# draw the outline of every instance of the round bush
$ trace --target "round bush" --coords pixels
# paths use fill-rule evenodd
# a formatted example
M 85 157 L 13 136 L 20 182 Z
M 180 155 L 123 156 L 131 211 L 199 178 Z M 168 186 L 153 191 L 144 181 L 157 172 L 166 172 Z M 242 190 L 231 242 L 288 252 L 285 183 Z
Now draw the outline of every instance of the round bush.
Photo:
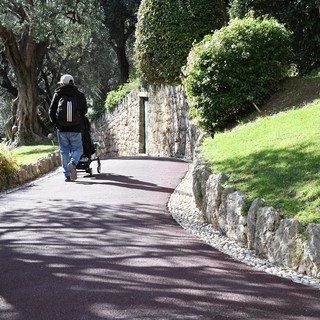
M 180 77 L 181 67 L 186 64 L 187 57 L 194 41 L 201 41 L 205 35 L 211 33 L 216 29 L 221 28 L 225 21 L 225 8 L 222 0 L 187 0 L 183 1 L 175 0 L 142 0 L 138 13 L 138 21 L 136 27 L 135 56 L 134 57 L 135 65 L 139 77 L 144 83 L 157 85 L 162 84 L 179 84 L 181 80 Z
M 248 17 L 243 19 L 235 19 L 230 21 L 229 25 L 211 35 L 207 35 L 200 43 L 195 45 L 189 54 L 187 63 L 183 70 L 183 83 L 187 93 L 192 115 L 198 119 L 201 126 L 208 131 L 214 131 L 224 128 L 227 123 L 234 121 L 243 113 L 247 112 L 249 108 L 253 110 L 253 103 L 260 104 L 269 93 L 277 88 L 278 84 L 287 74 L 290 66 L 288 57 L 290 52 L 290 35 L 283 26 L 273 19 Z

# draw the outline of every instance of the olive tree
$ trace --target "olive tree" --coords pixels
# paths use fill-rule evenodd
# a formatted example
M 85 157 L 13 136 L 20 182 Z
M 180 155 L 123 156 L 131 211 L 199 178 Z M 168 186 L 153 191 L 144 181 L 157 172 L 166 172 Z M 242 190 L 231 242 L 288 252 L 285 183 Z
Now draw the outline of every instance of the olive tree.
M 65 1 L 61 0 L 44 1 L 40 0 L 2 0 L 0 4 L 0 38 L 5 48 L 5 53 L 14 73 L 18 94 L 12 109 L 14 114 L 9 125 L 15 129 L 16 133 L 12 138 L 17 145 L 41 139 L 43 128 L 38 116 L 39 93 L 38 82 L 39 74 L 46 55 L 50 51 L 52 44 L 74 49 L 68 52 L 71 55 L 81 51 L 87 44 L 90 39 L 90 31 L 99 20 L 99 7 L 95 0 L 86 1 L 78 0 Z

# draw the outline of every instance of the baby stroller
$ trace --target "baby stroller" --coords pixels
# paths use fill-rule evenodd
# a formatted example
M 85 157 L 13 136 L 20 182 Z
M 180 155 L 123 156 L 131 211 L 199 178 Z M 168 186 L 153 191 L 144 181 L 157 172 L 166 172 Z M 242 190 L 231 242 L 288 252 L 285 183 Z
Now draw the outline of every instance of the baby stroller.
M 82 123 L 82 135 L 83 153 L 76 167 L 76 169 L 85 171 L 87 173 L 91 176 L 92 176 L 92 168 L 90 168 L 90 165 L 92 161 L 97 161 L 97 172 L 100 173 L 101 171 L 101 164 L 99 156 L 100 155 L 99 146 L 97 143 L 93 144 L 91 137 L 90 131 L 91 131 L 90 127 L 90 123 L 88 119 L 84 116 Z

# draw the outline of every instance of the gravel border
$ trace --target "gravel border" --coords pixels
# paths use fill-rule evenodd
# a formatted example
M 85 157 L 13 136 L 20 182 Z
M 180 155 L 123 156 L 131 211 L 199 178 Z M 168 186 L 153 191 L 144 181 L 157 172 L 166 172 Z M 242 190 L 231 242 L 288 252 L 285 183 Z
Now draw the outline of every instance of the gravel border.
M 168 203 L 168 208 L 174 220 L 185 229 L 209 245 L 230 256 L 235 259 L 255 268 L 273 275 L 289 279 L 294 282 L 303 284 L 320 290 L 320 279 L 314 278 L 298 273 L 291 269 L 276 266 L 268 261 L 255 255 L 253 251 L 239 246 L 236 242 L 230 240 L 219 232 L 213 229 L 212 225 L 206 222 L 202 214 L 196 207 L 192 189 L 192 174 L 194 166 L 190 165 L 189 170 L 181 182 L 172 194 Z

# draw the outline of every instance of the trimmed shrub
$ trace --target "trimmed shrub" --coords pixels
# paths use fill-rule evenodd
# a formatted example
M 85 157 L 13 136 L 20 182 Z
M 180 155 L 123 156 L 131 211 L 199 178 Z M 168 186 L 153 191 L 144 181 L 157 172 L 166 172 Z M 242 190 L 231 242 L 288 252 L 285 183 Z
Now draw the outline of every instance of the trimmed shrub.
M 142 0 L 138 13 L 138 21 L 136 27 L 135 53 L 134 60 L 138 75 L 143 83 L 157 85 L 164 84 L 173 85 L 181 83 L 180 77 L 181 67 L 186 64 L 187 57 L 194 41 L 201 41 L 205 35 L 211 33 L 216 29 L 220 29 L 225 22 L 226 17 L 224 3 L 222 0 L 187 0 L 183 1 L 179 0 Z
M 183 81 L 191 108 L 191 114 L 199 120 L 199 124 L 207 131 L 214 131 L 224 128 L 227 123 L 237 120 L 240 115 L 253 108 L 253 103 L 259 105 L 269 93 L 276 89 L 279 83 L 287 74 L 290 67 L 288 57 L 290 53 L 290 35 L 283 26 L 273 19 L 248 17 L 241 20 L 237 19 L 231 20 L 229 25 L 211 35 L 207 35 L 200 43 L 195 45 L 189 55 L 187 64 L 183 69 Z

